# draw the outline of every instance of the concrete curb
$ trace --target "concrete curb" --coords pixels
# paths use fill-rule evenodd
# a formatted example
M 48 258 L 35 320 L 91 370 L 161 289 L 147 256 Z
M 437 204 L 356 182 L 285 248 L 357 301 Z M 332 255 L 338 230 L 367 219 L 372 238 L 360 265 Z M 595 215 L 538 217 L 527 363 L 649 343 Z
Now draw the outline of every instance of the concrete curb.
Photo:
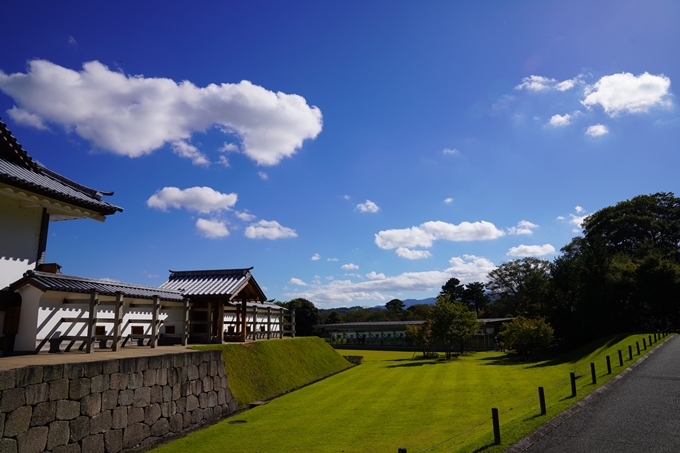
M 597 389 L 571 406 L 539 428 L 505 450 L 504 453 L 520 453 L 525 451 L 530 447 L 555 429 L 575 413 L 592 402 L 601 395 L 617 383 L 646 360 L 675 335 L 671 334 L 667 338 L 660 343 L 635 362 Z

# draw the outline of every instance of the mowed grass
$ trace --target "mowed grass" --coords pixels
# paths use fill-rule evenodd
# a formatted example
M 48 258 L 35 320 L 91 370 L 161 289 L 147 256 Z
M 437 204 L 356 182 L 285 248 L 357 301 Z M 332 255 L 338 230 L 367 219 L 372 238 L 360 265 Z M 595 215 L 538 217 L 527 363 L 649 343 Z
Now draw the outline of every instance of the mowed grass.
M 363 364 L 238 415 L 235 419 L 246 420 L 246 424 L 230 424 L 228 419 L 154 450 L 158 452 L 184 452 L 190 449 L 203 452 L 397 452 L 398 448 L 407 448 L 410 453 L 425 449 L 429 452 L 473 451 L 496 452 L 501 451 L 610 379 L 638 358 L 635 342 L 641 344 L 646 335 L 631 335 L 604 339 L 572 353 L 539 361 L 523 362 L 513 355 L 498 352 L 470 353 L 450 361 L 414 358 L 413 353 L 378 351 L 341 351 L 346 355 L 364 355 Z M 500 409 L 502 445 L 492 446 L 491 407 Z M 540 416 L 537 392 L 539 386 L 544 386 L 548 405 L 548 416 Z M 582 376 L 577 381 L 578 397 L 570 398 L 569 372 Z M 591 383 L 590 362 L 596 362 L 598 385 Z M 611 356 L 612 374 L 607 375 L 605 355 Z M 619 366 L 617 348 L 623 351 L 624 367 Z M 628 344 L 633 346 L 633 360 L 628 360 Z

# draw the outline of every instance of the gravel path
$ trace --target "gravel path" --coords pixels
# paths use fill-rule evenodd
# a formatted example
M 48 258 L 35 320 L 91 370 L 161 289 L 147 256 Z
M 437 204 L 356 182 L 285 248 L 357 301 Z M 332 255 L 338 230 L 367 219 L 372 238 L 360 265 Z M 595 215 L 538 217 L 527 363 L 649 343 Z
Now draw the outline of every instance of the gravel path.
M 577 412 L 556 428 L 526 450 L 530 453 L 559 452 L 591 452 L 604 453 L 608 452 L 625 453 L 680 452 L 680 336 L 673 336 L 662 347 L 614 386 Z

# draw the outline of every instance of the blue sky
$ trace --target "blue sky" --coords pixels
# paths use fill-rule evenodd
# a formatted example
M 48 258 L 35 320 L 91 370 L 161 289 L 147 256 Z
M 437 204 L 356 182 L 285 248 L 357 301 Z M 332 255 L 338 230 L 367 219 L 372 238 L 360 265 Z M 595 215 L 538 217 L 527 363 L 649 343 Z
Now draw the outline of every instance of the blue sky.
M 46 259 L 62 264 L 64 273 L 158 286 L 170 270 L 250 267 L 268 297 L 283 300 L 304 296 L 320 307 L 382 304 L 393 298 L 433 297 L 447 279 L 482 282 L 495 265 L 528 255 L 551 260 L 578 232 L 582 216 L 637 195 L 664 191 L 678 193 L 680 114 L 674 90 L 680 77 L 678 1 L 336 2 L 51 2 L 11 1 L 4 5 L 0 67 L 0 116 L 31 155 L 46 166 L 92 188 L 116 191 L 108 200 L 125 208 L 102 224 L 88 220 L 51 223 Z

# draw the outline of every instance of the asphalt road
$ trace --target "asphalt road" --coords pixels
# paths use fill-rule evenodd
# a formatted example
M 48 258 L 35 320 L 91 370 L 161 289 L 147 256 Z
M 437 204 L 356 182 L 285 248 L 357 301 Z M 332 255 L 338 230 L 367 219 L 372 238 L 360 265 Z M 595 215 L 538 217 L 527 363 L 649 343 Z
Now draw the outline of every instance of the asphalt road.
M 555 429 L 525 451 L 531 453 L 560 452 L 578 453 L 576 452 L 601 453 L 611 452 L 624 453 L 680 452 L 680 336 L 676 335 L 639 366 L 611 388 L 569 418 Z

